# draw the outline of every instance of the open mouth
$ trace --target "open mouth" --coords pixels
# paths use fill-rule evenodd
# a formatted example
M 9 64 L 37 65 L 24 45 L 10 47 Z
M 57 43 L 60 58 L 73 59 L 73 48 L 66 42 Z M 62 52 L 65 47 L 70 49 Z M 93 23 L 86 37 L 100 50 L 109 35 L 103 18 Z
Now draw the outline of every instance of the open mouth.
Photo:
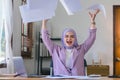
M 72 41 L 66 41 L 68 45 L 71 45 L 72 43 Z

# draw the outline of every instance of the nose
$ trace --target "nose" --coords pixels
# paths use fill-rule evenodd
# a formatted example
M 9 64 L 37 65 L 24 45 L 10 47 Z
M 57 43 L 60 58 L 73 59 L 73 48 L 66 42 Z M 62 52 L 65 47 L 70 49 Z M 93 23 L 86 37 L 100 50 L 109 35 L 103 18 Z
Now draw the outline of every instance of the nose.
M 67 39 L 70 40 L 71 40 L 71 39 L 70 35 Z

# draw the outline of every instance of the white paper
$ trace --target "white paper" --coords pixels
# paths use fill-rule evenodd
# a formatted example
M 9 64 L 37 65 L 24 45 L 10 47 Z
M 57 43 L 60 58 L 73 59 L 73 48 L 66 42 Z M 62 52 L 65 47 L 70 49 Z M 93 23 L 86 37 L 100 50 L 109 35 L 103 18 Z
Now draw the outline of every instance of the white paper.
M 55 17 L 55 12 L 53 10 L 47 9 L 42 8 L 44 9 L 29 9 L 27 5 L 23 5 L 19 7 L 20 9 L 21 16 L 23 20 L 23 24 L 24 23 L 32 22 L 39 21 L 46 19 L 49 19 L 53 17 L 54 15 Z
M 95 4 L 91 6 L 87 9 L 91 10 L 95 10 L 98 9 L 103 12 L 104 17 L 106 18 L 106 11 L 104 5 L 100 4 Z
M 47 76 L 44 78 L 52 78 L 56 79 L 54 78 L 63 79 L 72 79 L 70 78 L 77 79 L 81 79 L 92 80 L 96 80 L 102 78 L 100 77 L 95 77 L 83 76 Z
M 77 12 L 81 10 L 80 0 L 60 0 L 61 3 L 65 9 L 68 15 L 72 15 L 76 12 Z
M 28 8 L 33 9 L 43 9 L 44 8 L 49 9 L 52 10 L 50 9 L 55 10 L 57 8 L 57 4 L 58 0 L 27 0 Z

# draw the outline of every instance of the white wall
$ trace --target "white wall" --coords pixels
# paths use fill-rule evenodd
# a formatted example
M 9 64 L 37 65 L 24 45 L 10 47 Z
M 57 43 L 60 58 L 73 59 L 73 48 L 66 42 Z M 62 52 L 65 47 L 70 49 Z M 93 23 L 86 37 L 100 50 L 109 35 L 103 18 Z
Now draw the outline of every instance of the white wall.
M 113 74 L 113 5 L 118 5 L 119 2 L 120 4 L 120 0 L 90 0 L 92 1 L 85 0 L 81 0 L 81 3 L 82 7 L 84 10 L 72 16 L 68 16 L 66 12 L 63 7 L 62 7 L 60 3 L 59 3 L 56 11 L 56 15 L 50 20 L 50 24 L 48 25 L 52 28 L 50 29 L 51 31 L 52 37 L 60 37 L 62 32 L 65 27 L 70 27 L 75 29 L 78 35 L 78 42 L 81 43 L 85 40 L 88 34 L 88 29 L 90 25 L 89 14 L 88 16 L 88 11 L 86 10 L 85 9 L 93 4 L 99 3 L 104 5 L 106 10 L 107 16 L 106 20 L 101 12 L 99 13 L 96 18 L 97 33 L 97 37 L 95 43 L 92 47 L 88 52 L 85 57 L 87 60 L 88 64 L 92 64 L 92 57 L 93 53 L 94 53 L 98 54 L 101 58 L 102 62 L 102 64 L 105 64 L 110 65 L 110 74 Z M 18 0 L 14 0 L 15 5 L 14 8 L 14 15 L 17 17 L 14 17 L 14 29 L 13 27 L 14 34 L 14 38 L 13 43 L 14 41 L 13 48 L 14 52 L 13 50 L 15 56 L 19 56 L 21 51 L 21 31 L 21 21 L 19 9 L 20 1 Z M 34 61 L 35 55 L 34 57 L 35 51 L 35 49 L 33 49 L 33 59 L 29 60 L 25 60 L 25 65 L 27 69 L 28 73 L 34 73 L 35 71 L 35 66 Z M 34 24 L 34 31 L 38 31 L 36 32 L 34 32 L 34 48 L 38 43 L 36 35 L 38 35 L 39 29 L 40 31 L 41 22 L 37 22 L 35 23 Z

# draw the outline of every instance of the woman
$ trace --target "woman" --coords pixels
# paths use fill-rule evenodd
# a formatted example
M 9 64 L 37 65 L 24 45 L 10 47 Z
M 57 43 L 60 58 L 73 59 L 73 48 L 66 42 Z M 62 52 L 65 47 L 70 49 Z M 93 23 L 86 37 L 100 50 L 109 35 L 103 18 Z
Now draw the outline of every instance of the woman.
M 96 36 L 96 35 L 95 18 L 97 14 L 100 11 L 96 9 L 94 13 L 89 12 L 90 17 L 91 21 L 91 24 L 89 32 L 90 33 L 89 37 L 85 40 L 85 42 L 79 45 L 77 42 L 77 39 L 75 31 L 72 29 L 65 29 L 62 35 L 62 46 L 57 45 L 51 41 L 48 34 L 48 29 L 47 31 L 46 26 L 47 20 L 43 20 L 42 23 L 42 27 L 41 32 L 43 41 L 45 45 L 49 51 L 51 56 L 52 56 L 53 64 L 54 75 L 63 75 L 76 76 L 81 75 L 81 76 L 85 75 L 84 66 L 84 56 L 85 54 L 90 48 L 93 44 L 95 40 Z

